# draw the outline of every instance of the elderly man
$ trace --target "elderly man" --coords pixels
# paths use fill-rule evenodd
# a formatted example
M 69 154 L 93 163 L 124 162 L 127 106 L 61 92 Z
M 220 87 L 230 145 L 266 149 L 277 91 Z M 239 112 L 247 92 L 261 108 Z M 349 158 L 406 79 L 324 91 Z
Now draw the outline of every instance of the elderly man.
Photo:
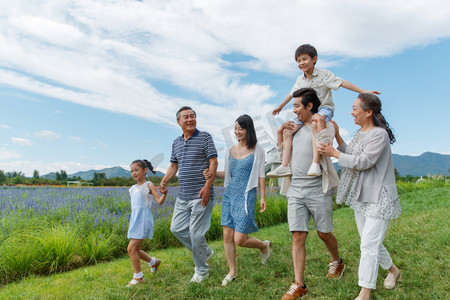
M 162 193 L 167 189 L 167 183 L 178 173 L 180 190 L 175 203 L 171 227 L 171 231 L 192 253 L 196 270 L 190 282 L 200 282 L 209 276 L 209 268 L 207 261 L 214 253 L 207 243 L 205 236 L 210 227 L 212 213 L 214 202 L 214 192 L 212 184 L 217 168 L 217 152 L 211 134 L 196 129 L 196 113 L 191 107 L 183 106 L 176 114 L 177 121 L 183 132 L 181 136 L 176 138 L 172 145 L 171 163 L 159 187 Z M 213 175 L 206 181 L 203 175 L 203 171 L 208 168 Z

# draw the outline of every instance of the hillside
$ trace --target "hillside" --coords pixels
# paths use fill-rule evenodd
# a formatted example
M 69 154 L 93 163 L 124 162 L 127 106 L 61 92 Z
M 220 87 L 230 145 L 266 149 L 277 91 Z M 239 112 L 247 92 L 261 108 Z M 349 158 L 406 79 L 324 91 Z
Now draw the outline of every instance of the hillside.
M 396 168 L 400 176 L 412 175 L 413 176 L 424 176 L 428 174 L 439 174 L 448 175 L 450 168 L 450 155 L 428 152 L 426 152 L 418 156 L 414 156 L 393 154 L 393 158 L 394 168 Z M 337 166 L 337 163 L 333 163 L 338 171 L 341 167 Z
M 94 176 L 94 173 L 105 173 L 107 178 L 118 177 L 123 177 L 127 178 L 131 176 L 130 171 L 118 166 L 116 167 L 106 168 L 99 170 L 94 170 L 82 171 L 72 174 L 68 174 L 68 177 L 80 177 L 84 180 L 92 180 Z M 40 176 L 43 178 L 56 179 L 56 174 L 57 173 L 53 172 L 45 175 Z M 147 174 L 150 176 L 154 176 L 163 177 L 164 173 L 157 171 L 156 175 L 154 175 L 150 172 Z
M 419 156 L 414 156 L 393 154 L 394 168 L 396 168 L 401 176 L 411 175 L 414 176 L 424 176 L 428 174 L 441 174 L 448 175 L 450 168 L 450 155 L 429 152 L 425 152 Z M 68 174 L 68 177 L 80 177 L 84 180 L 92 180 L 95 172 L 99 173 L 104 172 L 107 178 L 118 177 L 130 177 L 130 171 L 118 166 L 114 167 L 97 170 L 82 171 L 72 174 Z M 56 179 L 56 175 L 53 171 L 52 173 L 40 176 L 43 178 Z M 159 171 L 153 176 L 163 177 L 164 173 Z M 341 169 L 335 162 L 335 166 L 337 170 Z

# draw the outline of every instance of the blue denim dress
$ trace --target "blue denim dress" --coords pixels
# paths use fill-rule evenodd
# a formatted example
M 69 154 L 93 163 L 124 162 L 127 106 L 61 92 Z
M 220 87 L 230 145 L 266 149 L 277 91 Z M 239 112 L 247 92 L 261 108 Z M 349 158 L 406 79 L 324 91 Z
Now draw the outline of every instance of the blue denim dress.
M 229 227 L 240 233 L 250 233 L 258 231 L 258 228 L 255 222 L 255 211 L 257 195 L 256 188 L 251 189 L 248 193 L 247 202 L 248 216 L 245 211 L 245 192 L 253 165 L 254 157 L 254 153 L 253 153 L 242 159 L 236 159 L 230 155 L 230 170 L 231 180 L 225 191 L 222 204 L 221 219 L 221 225 Z

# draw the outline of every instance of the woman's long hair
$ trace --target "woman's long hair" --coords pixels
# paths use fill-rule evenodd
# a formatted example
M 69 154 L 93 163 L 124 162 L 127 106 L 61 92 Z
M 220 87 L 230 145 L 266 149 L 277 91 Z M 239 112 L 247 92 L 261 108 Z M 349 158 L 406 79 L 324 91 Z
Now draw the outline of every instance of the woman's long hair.
M 237 118 L 236 121 L 239 125 L 241 128 L 246 129 L 247 134 L 246 135 L 246 145 L 248 149 L 253 149 L 257 143 L 257 139 L 253 121 L 251 117 L 246 114 L 244 114 Z
M 361 106 L 364 111 L 372 110 L 373 119 L 375 126 L 380 127 L 385 129 L 389 135 L 390 143 L 393 144 L 396 140 L 393 133 L 391 127 L 390 129 L 389 124 L 385 119 L 381 112 L 382 106 L 380 99 L 376 95 L 372 93 L 361 93 L 358 97 L 361 101 Z

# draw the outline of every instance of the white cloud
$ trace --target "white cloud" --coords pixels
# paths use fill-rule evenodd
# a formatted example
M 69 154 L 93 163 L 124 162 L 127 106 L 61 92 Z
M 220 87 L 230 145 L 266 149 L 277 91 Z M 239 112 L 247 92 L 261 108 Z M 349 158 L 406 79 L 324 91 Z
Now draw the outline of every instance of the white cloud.
M 38 132 L 35 132 L 34 135 L 35 136 L 42 139 L 49 140 L 58 140 L 61 136 L 61 135 L 49 130 L 42 130 Z
M 0 128 L 9 129 L 10 129 L 10 126 L 3 124 L 5 125 L 0 125 Z
M 98 141 L 97 139 L 96 144 L 102 147 L 103 148 L 108 148 L 108 145 L 105 143 L 99 140 Z
M 16 159 L 21 157 L 22 156 L 14 151 L 9 150 L 5 149 L 0 149 L 0 160 L 5 160 Z
M 69 138 L 74 141 L 78 143 L 81 143 L 82 139 L 81 137 L 74 136 L 70 136 Z
M 33 144 L 33 142 L 27 139 L 18 137 L 15 137 L 11 138 L 11 139 L 14 145 L 15 144 L 22 146 L 32 146 Z
M 51 0 L 34 2 L 22 1 L 5 1 L 0 4 L 0 45 L 9 45 L 0 49 L 0 82 L 13 88 L 83 105 L 141 117 L 157 123 L 167 123 L 176 126 L 173 116 L 179 107 L 186 104 L 196 108 L 200 123 L 213 133 L 220 136 L 220 128 L 227 126 L 241 113 L 256 115 L 274 108 L 267 102 L 275 97 L 280 98 L 285 95 L 276 95 L 269 85 L 248 81 L 247 75 L 254 71 L 280 74 L 293 77 L 298 71 L 294 63 L 293 52 L 299 44 L 309 42 L 319 49 L 319 66 L 328 66 L 341 63 L 350 58 L 367 58 L 394 55 L 413 47 L 422 47 L 450 37 L 450 6 L 447 0 L 414 1 L 384 0 L 372 2 L 354 0 L 330 1 L 257 1 L 224 0 L 220 1 L 92 1 Z M 180 97 L 176 90 L 189 91 L 190 99 Z

